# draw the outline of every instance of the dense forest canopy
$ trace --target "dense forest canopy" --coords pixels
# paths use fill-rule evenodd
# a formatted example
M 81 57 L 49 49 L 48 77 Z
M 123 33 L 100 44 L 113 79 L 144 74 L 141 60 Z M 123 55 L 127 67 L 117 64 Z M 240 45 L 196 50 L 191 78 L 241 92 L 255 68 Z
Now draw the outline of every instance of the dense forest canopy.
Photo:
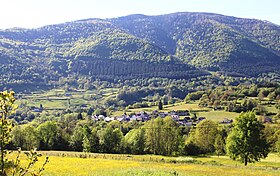
M 280 60 L 280 27 L 270 22 L 251 19 L 245 19 L 207 13 L 175 13 L 156 16 L 134 15 L 109 19 L 87 19 L 55 25 L 51 25 L 35 29 L 14 28 L 0 31 L 0 75 L 0 88 L 16 88 L 20 86 L 21 90 L 27 90 L 32 87 L 45 88 L 53 87 L 58 84 L 59 79 L 76 76 L 85 78 L 91 81 L 98 79 L 110 81 L 115 80 L 123 80 L 145 78 L 161 78 L 189 80 L 193 78 L 204 77 L 211 74 L 209 72 L 216 71 L 226 76 L 230 75 L 236 77 L 258 77 L 268 75 L 278 76 Z

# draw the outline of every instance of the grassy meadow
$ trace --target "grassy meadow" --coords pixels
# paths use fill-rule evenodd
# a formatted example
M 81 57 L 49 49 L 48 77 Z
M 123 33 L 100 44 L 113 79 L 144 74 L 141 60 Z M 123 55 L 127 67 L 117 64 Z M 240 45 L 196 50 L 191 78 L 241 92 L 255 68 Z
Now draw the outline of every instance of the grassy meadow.
M 176 175 L 181 176 L 215 176 L 219 175 L 236 176 L 261 176 L 275 176 L 280 175 L 280 157 L 275 154 L 271 154 L 265 159 L 260 162 L 251 164 L 245 167 L 241 163 L 229 159 L 228 157 L 224 156 L 216 157 L 218 156 L 188 157 L 169 157 L 149 155 L 129 155 L 107 154 L 90 154 L 75 152 L 59 152 L 51 151 L 49 152 L 41 152 L 44 156 L 48 154 L 50 162 L 46 166 L 45 170 L 43 173 L 44 176 L 68 176 L 72 175 L 79 176 L 108 176 L 106 175 L 123 176 L 127 175 L 130 176 L 144 176 L 148 175 L 163 176 L 167 175 L 168 176 Z M 35 167 L 37 167 L 44 162 L 43 156 Z M 25 164 L 24 160 L 21 164 Z
M 35 92 L 31 94 L 20 94 L 19 97 L 16 102 L 19 106 L 19 109 L 26 107 L 39 107 L 41 103 L 42 104 L 44 108 L 44 110 L 49 111 L 64 110 L 70 107 L 70 106 L 74 107 L 78 107 L 82 105 L 91 105 L 96 103 L 96 99 L 98 102 L 102 102 L 106 100 L 107 98 L 116 96 L 118 89 L 111 88 L 107 88 L 99 91 L 97 90 L 93 90 L 89 91 L 83 90 L 67 91 L 60 89 L 53 89 L 48 91 L 36 92 Z
M 209 108 L 199 107 L 197 102 L 189 104 L 183 103 L 177 103 L 169 105 L 163 105 L 164 109 L 160 111 L 165 112 L 166 112 L 174 110 L 174 111 L 181 110 L 189 110 L 198 112 L 203 111 L 207 111 L 211 110 Z M 151 106 L 153 107 L 138 108 L 128 109 L 121 111 L 117 111 L 113 112 L 113 115 L 121 115 L 125 112 L 130 113 L 139 112 L 143 111 L 147 112 L 151 112 L 155 110 L 158 110 L 158 106 Z
M 190 104 L 182 103 L 178 103 L 171 105 L 165 105 L 163 110 L 160 111 L 164 112 L 168 112 L 174 110 L 174 111 L 181 110 L 188 110 L 194 112 L 196 112 L 198 116 L 202 117 L 206 117 L 207 119 L 219 122 L 223 120 L 224 118 L 233 119 L 239 115 L 239 113 L 232 112 L 228 112 L 223 110 L 213 111 L 212 109 L 203 107 L 199 107 L 197 102 L 195 102 Z M 125 112 L 130 113 L 140 112 L 143 111 L 147 112 L 151 112 L 155 110 L 159 110 L 157 106 L 151 106 L 153 107 L 141 108 L 130 109 L 123 111 L 117 111 L 113 112 L 113 116 L 116 116 L 121 115 Z
M 220 111 L 210 111 L 206 112 L 199 112 L 199 116 L 205 117 L 207 119 L 215 121 L 221 121 L 225 118 L 231 119 L 235 119 L 239 114 L 239 113 L 232 112 Z

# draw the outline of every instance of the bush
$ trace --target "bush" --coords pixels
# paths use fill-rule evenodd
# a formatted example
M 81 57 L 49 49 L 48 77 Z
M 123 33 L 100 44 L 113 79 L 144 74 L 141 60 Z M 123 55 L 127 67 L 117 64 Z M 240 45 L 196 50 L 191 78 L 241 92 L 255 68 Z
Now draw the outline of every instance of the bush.
M 188 155 L 195 156 L 201 154 L 202 152 L 199 146 L 198 147 L 195 143 L 191 142 L 189 143 L 187 143 L 184 148 L 184 152 L 183 150 L 184 155 Z

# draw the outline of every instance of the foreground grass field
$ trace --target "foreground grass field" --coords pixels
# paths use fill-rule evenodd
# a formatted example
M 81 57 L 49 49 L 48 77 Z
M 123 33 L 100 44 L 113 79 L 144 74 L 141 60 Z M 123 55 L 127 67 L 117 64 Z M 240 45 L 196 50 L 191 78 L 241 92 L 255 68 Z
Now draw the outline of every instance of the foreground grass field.
M 50 162 L 48 163 L 44 172 L 44 176 L 105 176 L 110 175 L 119 176 L 123 176 L 127 175 L 132 176 L 144 176 L 148 175 L 152 176 L 177 175 L 182 176 L 215 176 L 219 175 L 236 176 L 269 176 L 280 175 L 280 156 L 271 153 L 268 158 L 260 162 L 252 164 L 249 164 L 249 166 L 245 167 L 240 163 L 231 160 L 227 157 L 218 157 L 214 156 L 193 158 L 191 157 L 168 157 L 148 155 L 122 155 L 100 154 L 89 154 L 74 152 L 41 152 L 45 155 L 50 155 Z

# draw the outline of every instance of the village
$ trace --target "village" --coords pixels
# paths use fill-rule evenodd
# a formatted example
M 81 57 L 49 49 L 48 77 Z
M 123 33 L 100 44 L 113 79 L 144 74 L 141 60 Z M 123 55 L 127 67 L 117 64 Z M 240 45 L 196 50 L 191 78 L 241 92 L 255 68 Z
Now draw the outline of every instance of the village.
M 106 122 L 116 121 L 123 122 L 135 121 L 140 122 L 145 122 L 150 120 L 153 118 L 165 118 L 169 116 L 176 122 L 181 126 L 188 126 L 186 127 L 196 126 L 200 121 L 207 119 L 204 117 L 197 117 L 196 113 L 195 113 L 191 116 L 189 112 L 187 110 L 185 111 L 173 111 L 175 110 L 168 112 L 160 112 L 157 110 L 155 110 L 151 112 L 152 113 L 143 111 L 133 114 L 129 115 L 126 113 L 120 116 L 111 117 L 107 117 L 103 115 L 93 115 L 91 116 L 92 120 L 96 121 L 100 121 L 104 120 Z M 223 120 L 218 123 L 222 124 L 230 124 L 234 121 L 232 119 L 224 118 Z
M 206 117 L 200 116 L 199 116 L 197 112 L 191 112 L 191 113 L 187 110 L 172 110 L 168 112 L 158 111 L 159 110 L 155 110 L 151 112 L 142 111 L 134 113 L 128 113 L 126 112 L 121 115 L 117 116 L 107 116 L 100 114 L 95 114 L 91 115 L 91 119 L 94 121 L 106 121 L 104 122 L 118 121 L 123 123 L 132 121 L 141 122 L 145 122 L 150 120 L 154 118 L 165 118 L 169 116 L 170 117 L 181 126 L 183 126 L 190 127 L 195 126 L 202 121 L 206 119 Z M 40 104 L 40 107 L 33 106 L 29 108 L 34 112 L 41 113 L 42 113 L 42 111 L 47 109 Z M 223 120 L 218 121 L 219 124 L 229 124 L 233 123 L 233 119 L 225 117 L 221 119 Z M 273 123 L 272 118 L 268 117 L 261 117 L 263 118 L 259 120 L 263 122 L 264 123 Z M 81 109 L 87 110 L 87 106 L 85 105 L 81 105 Z M 214 107 L 213 111 L 220 111 L 223 109 L 215 109 Z M 46 110 L 50 110 L 49 108 Z M 62 110 L 64 109 L 59 109 Z

